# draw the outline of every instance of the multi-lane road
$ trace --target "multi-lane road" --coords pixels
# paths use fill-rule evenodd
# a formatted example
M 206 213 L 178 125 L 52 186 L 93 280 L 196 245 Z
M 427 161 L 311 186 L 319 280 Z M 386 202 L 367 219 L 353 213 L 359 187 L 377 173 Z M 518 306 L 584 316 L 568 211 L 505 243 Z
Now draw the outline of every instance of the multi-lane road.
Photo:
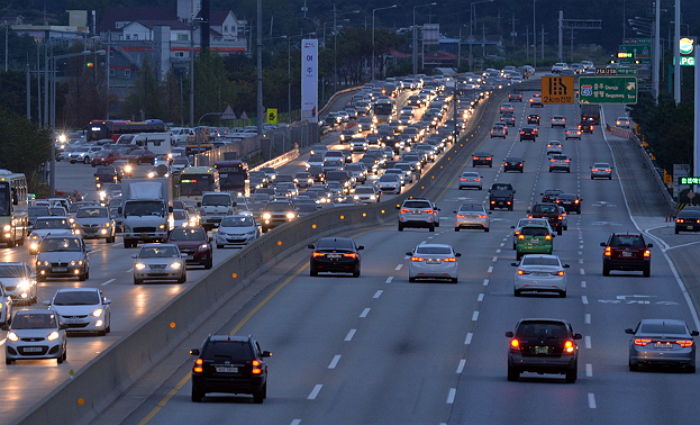
M 347 234 L 364 246 L 362 278 L 308 277 L 307 252 L 292 253 L 281 267 L 286 273 L 275 278 L 274 292 L 260 294 L 235 314 L 220 314 L 200 332 L 252 334 L 272 353 L 267 401 L 260 406 L 243 397 L 211 397 L 206 403 L 191 403 L 188 376 L 192 361 L 185 352 L 174 353 L 96 422 L 103 423 L 152 424 L 191 423 L 328 424 L 509 424 L 574 423 L 695 424 L 692 408 L 699 382 L 697 374 L 660 372 L 642 373 L 627 370 L 627 328 L 648 317 L 684 319 L 695 330 L 698 319 L 662 250 L 676 245 L 663 224 L 663 212 L 644 206 L 658 195 L 646 177 L 632 176 L 635 164 L 621 165 L 613 181 L 590 180 L 589 167 L 595 161 L 613 162 L 610 144 L 618 155 L 627 151 L 622 140 L 603 134 L 600 129 L 578 141 L 563 141 L 563 130 L 548 128 L 552 114 L 565 115 L 570 123 L 578 122 L 578 107 L 565 105 L 544 107 L 540 135 L 536 142 L 519 142 L 513 128 L 507 140 L 482 138 L 471 141 L 473 150 L 492 152 L 496 160 L 493 168 L 479 168 L 487 187 L 494 182 L 511 182 L 517 190 L 514 211 L 493 211 L 490 234 L 474 230 L 454 232 L 452 212 L 463 202 L 486 202 L 487 191 L 458 191 L 454 180 L 435 201 L 442 210 L 442 225 L 433 233 L 412 228 L 399 234 L 394 224 Z M 541 296 L 513 297 L 514 252 L 511 248 L 511 227 L 549 187 L 577 193 L 583 198 L 583 214 L 569 216 L 568 231 L 555 239 L 555 253 L 568 265 L 568 298 Z M 521 382 L 506 381 L 506 332 L 522 317 L 548 317 L 568 319 L 580 334 L 579 381 L 569 385 L 556 375 L 523 374 Z M 649 232 L 670 241 L 652 249 L 652 277 L 620 272 L 603 278 L 600 243 L 612 232 L 650 229 L 654 225 L 662 226 Z M 460 283 L 408 283 L 406 251 L 423 242 L 450 243 L 460 253 Z M 544 144 L 548 139 L 560 139 L 573 160 L 572 173 L 548 173 Z M 526 160 L 525 173 L 504 174 L 498 164 L 507 155 L 521 156 Z M 692 264 L 678 263 L 678 274 L 688 279 L 698 279 Z M 516 103 L 517 130 L 532 110 Z M 488 115 L 480 124 L 487 129 L 497 117 Z M 630 190 L 644 191 L 632 198 Z

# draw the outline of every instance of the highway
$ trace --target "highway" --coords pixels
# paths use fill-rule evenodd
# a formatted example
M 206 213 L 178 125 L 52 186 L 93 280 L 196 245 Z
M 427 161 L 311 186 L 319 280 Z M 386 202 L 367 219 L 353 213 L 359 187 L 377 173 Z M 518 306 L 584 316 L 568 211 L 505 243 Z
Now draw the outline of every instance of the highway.
M 592 424 L 696 424 L 691 409 L 700 383 L 697 374 L 628 371 L 625 329 L 648 317 L 684 319 L 693 330 L 698 327 L 696 313 L 689 305 L 659 244 L 652 249 L 652 277 L 643 279 L 640 273 L 615 272 L 609 277 L 602 277 L 601 243 L 614 231 L 636 231 L 636 225 L 658 224 L 664 213 L 653 206 L 657 199 L 654 186 L 629 174 L 635 165 L 620 167 L 613 181 L 589 180 L 589 166 L 596 161 L 614 162 L 609 145 L 617 144 L 615 152 L 625 154 L 622 140 L 602 134 L 600 128 L 580 141 L 563 141 L 563 130 L 548 128 L 552 114 L 565 115 L 570 123 L 578 123 L 577 106 L 556 105 L 534 110 L 516 103 L 517 124 L 506 140 L 478 138 L 472 144 L 474 150 L 494 153 L 494 168 L 479 167 L 487 187 L 494 182 L 511 182 L 517 190 L 514 212 L 493 211 L 490 233 L 470 229 L 454 233 L 452 213 L 462 202 L 485 202 L 487 191 L 458 191 L 454 180 L 435 201 L 442 210 L 442 225 L 433 233 L 414 228 L 399 233 L 394 224 L 350 234 L 364 247 L 361 279 L 331 276 L 308 277 L 307 252 L 292 253 L 284 264 L 279 265 L 267 291 L 250 297 L 250 302 L 234 313 L 220 314 L 187 343 L 194 348 L 208 332 L 252 334 L 275 356 L 268 360 L 270 371 L 268 398 L 262 406 L 253 404 L 245 397 L 211 397 L 201 404 L 191 403 L 188 377 L 192 362 L 184 346 L 156 368 L 94 423 L 158 424 L 186 423 L 333 424 L 531 424 L 553 423 Z M 552 187 L 583 196 L 583 214 L 569 216 L 568 231 L 555 239 L 555 253 L 568 265 L 568 297 L 513 296 L 514 255 L 511 228 L 543 191 Z M 503 335 L 522 317 L 567 318 L 584 337 L 580 342 L 578 382 L 566 385 L 559 375 L 523 374 L 520 382 L 506 382 L 507 339 Z M 452 244 L 461 255 L 459 284 L 435 283 L 408 283 L 406 252 L 422 241 Z M 573 160 L 572 173 L 548 173 L 544 145 L 549 138 L 562 141 Z M 516 132 L 533 110 L 542 114 L 539 140 L 518 142 Z M 498 164 L 507 155 L 522 156 L 526 162 L 524 174 L 503 174 Z M 679 273 L 688 283 L 698 281 L 692 262 L 676 262 Z M 675 244 L 664 225 L 651 231 Z M 622 192 L 619 176 L 625 181 L 625 189 L 640 191 L 630 204 L 631 194 Z M 485 116 L 480 126 L 488 130 L 496 115 Z M 683 243 L 692 243 L 698 239 L 690 235 Z

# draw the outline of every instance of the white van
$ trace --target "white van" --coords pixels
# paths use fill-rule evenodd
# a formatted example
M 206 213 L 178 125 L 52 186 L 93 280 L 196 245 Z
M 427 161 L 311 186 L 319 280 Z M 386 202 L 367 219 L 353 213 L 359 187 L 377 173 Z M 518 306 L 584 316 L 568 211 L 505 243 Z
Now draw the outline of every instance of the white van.
M 171 153 L 174 146 L 173 136 L 169 133 L 139 133 L 137 134 L 124 134 L 119 137 L 117 141 L 117 145 L 133 145 L 143 147 L 156 154 L 166 155 Z

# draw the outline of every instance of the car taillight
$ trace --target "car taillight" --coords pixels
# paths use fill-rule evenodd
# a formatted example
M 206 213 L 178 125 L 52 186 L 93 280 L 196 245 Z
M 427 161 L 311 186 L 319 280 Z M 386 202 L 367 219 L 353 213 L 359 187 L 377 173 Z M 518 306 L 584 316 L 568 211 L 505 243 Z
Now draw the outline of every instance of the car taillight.
M 406 214 L 410 212 L 410 210 L 406 208 L 402 208 L 400 211 L 401 214 Z
M 462 181 L 466 181 L 469 179 L 465 178 L 461 178 L 458 180 Z
M 556 162 L 556 160 L 554 159 L 550 159 L 550 162 Z
M 611 169 L 605 169 L 605 172 L 611 172 Z
M 479 215 L 478 218 L 483 219 L 488 218 L 488 216 L 486 215 Z
M 475 156 L 474 158 L 473 156 L 473 160 L 478 160 L 479 158 Z
M 437 214 L 435 210 L 430 209 L 426 209 L 422 211 L 425 213 L 431 215 Z
M 592 171 L 594 172 L 596 172 L 601 171 L 597 168 L 593 168 Z
M 515 231 L 514 233 L 516 236 L 521 234 L 520 233 L 519 231 Z
M 519 134 L 523 135 L 526 133 L 524 131 L 520 131 Z
M 525 238 L 525 236 L 523 235 L 518 235 L 518 239 L 520 240 L 524 240 Z
M 358 256 L 358 254 L 356 253 L 345 253 L 344 252 L 343 257 L 350 258 L 357 258 Z
M 575 347 L 574 342 L 570 340 L 566 340 L 564 343 L 564 352 L 567 353 L 572 353 L 575 351 Z
M 566 160 L 564 161 L 568 163 L 569 163 L 572 161 L 568 159 Z
M 677 340 L 674 342 L 684 348 L 688 348 L 693 346 L 694 344 L 693 340 Z
M 650 250 L 646 249 L 648 250 L 645 250 L 643 255 L 645 259 L 646 258 L 648 258 L 652 255 L 651 254 Z
M 260 368 L 261 364 L 261 362 L 257 360 L 253 360 L 252 362 L 252 366 L 253 366 L 251 371 L 253 375 L 258 375 L 262 373 L 262 368 Z
M 487 157 L 486 160 L 492 160 L 492 157 Z
M 195 365 L 193 368 L 193 372 L 196 373 L 203 373 L 203 364 L 204 362 L 202 358 L 199 358 L 195 360 Z
M 513 351 L 519 351 L 520 349 L 520 343 L 518 339 L 517 338 L 513 338 L 510 342 L 510 349 Z
M 555 274 L 553 275 L 560 276 L 565 276 L 565 272 L 563 271 L 558 271 L 552 274 Z
M 696 223 L 700 224 L 700 219 L 698 219 L 697 218 Z
M 458 214 L 457 213 L 456 218 L 464 218 L 466 217 L 462 214 Z
M 440 261 L 447 262 L 455 262 L 457 261 L 456 257 L 446 257 L 448 258 L 444 258 Z
M 481 181 L 481 178 L 474 178 L 473 181 Z
M 558 220 L 563 220 L 563 216 L 558 216 Z
M 327 254 L 320 252 L 313 252 L 312 255 L 313 258 L 323 257 Z
M 545 240 L 550 241 L 552 239 L 551 235 L 545 235 Z
M 635 346 L 636 345 L 641 346 L 646 346 L 646 345 L 651 343 L 652 341 L 651 339 L 645 338 L 635 338 L 633 342 Z
M 612 254 L 612 252 L 611 247 L 607 246 L 609 247 L 605 247 L 604 255 L 607 256 L 611 256 Z
M 522 270 L 517 270 L 517 274 L 520 275 L 526 275 L 530 274 L 530 272 Z
M 425 261 L 425 259 L 421 257 L 413 256 L 411 258 L 412 263 L 413 262 L 421 262 Z

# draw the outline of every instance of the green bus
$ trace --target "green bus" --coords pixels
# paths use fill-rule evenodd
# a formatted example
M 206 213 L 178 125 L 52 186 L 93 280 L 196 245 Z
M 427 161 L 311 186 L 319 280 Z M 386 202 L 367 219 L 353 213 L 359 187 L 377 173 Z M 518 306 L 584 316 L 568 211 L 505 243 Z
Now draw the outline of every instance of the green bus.
M 14 173 L 8 170 L 0 170 L 0 243 L 4 243 L 7 247 L 22 246 L 28 231 L 28 191 L 26 178 L 24 174 L 20 173 Z

